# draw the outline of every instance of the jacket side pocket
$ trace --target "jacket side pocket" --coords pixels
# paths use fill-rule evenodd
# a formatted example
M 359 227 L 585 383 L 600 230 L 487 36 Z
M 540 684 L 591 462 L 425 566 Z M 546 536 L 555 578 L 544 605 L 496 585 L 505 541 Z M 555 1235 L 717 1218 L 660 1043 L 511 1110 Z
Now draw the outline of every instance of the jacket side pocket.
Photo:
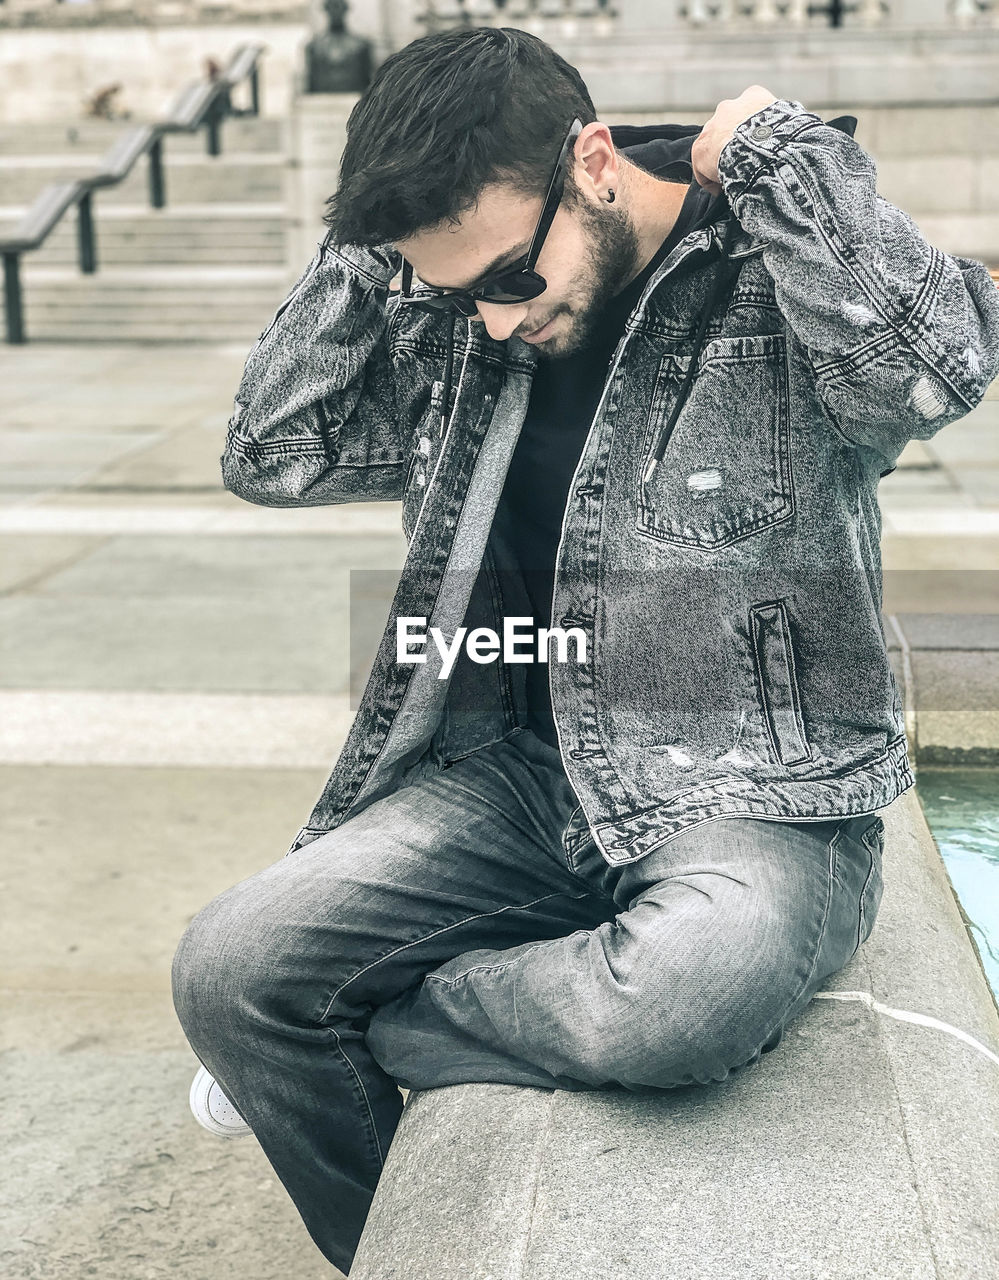
M 812 756 L 803 721 L 788 617 L 784 601 L 779 599 L 754 605 L 750 610 L 750 631 L 757 677 L 763 711 L 772 747 L 782 764 L 789 765 L 809 760 Z

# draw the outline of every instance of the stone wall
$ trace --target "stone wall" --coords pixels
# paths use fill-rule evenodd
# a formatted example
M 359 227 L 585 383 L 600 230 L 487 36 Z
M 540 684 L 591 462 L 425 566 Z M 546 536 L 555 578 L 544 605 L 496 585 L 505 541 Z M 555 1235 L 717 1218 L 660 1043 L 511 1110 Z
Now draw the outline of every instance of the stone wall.
M 261 73 L 263 115 L 286 117 L 289 112 L 309 28 L 304 22 L 155 27 L 29 28 L 3 31 L 0 38 L 0 123 L 52 120 L 67 122 L 83 118 L 85 100 L 112 83 L 122 83 L 119 106 L 140 120 L 158 118 L 184 85 L 203 76 L 207 56 L 223 63 L 241 43 L 258 42 L 267 46 Z

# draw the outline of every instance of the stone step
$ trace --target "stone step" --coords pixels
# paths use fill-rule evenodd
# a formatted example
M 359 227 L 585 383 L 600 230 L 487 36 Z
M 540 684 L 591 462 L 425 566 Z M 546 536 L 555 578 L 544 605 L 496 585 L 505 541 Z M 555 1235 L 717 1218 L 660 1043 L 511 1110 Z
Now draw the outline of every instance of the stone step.
M 883 197 L 907 211 L 915 218 L 927 214 L 979 213 L 995 218 L 999 202 L 999 158 L 992 156 L 926 154 L 919 157 L 885 157 L 877 159 L 878 191 Z
M 999 107 L 996 103 L 964 104 L 935 102 L 922 105 L 828 108 L 819 111 L 825 120 L 839 114 L 852 114 L 858 118 L 857 141 L 872 154 L 883 160 L 909 156 L 995 156 L 999 147 Z
M 999 265 L 999 217 L 994 213 L 916 213 L 906 210 L 912 217 L 922 234 L 929 243 L 945 252 L 972 258 L 992 266 Z M 905 207 L 893 200 L 901 208 Z
M 113 122 L 83 119 L 63 122 L 44 121 L 0 124 L 0 155 L 83 154 L 98 157 L 103 154 L 131 129 L 149 122 L 141 120 L 117 121 Z M 287 146 L 287 122 L 279 119 L 234 118 L 223 122 L 221 133 L 223 152 L 283 152 Z M 193 154 L 206 152 L 205 133 L 203 129 L 194 134 L 172 133 L 165 139 L 167 153 Z
M 29 339 L 76 341 L 240 340 L 254 338 L 266 327 L 290 286 L 289 272 L 277 267 L 188 267 L 135 269 L 111 266 L 91 276 L 59 268 L 28 266 L 24 273 L 25 321 Z
M 98 258 L 100 265 L 246 264 L 282 266 L 286 260 L 286 217 L 281 205 L 224 205 L 174 206 L 159 211 L 140 206 L 104 205 L 99 207 L 96 228 Z M 33 251 L 26 261 L 39 266 L 75 266 L 77 262 L 76 218 L 70 213 L 63 218 L 38 251 Z M 0 209 L 0 238 L 13 231 L 24 209 Z
M 164 169 L 167 204 L 197 203 L 221 201 L 230 203 L 279 202 L 284 199 L 284 173 L 288 163 L 282 156 L 271 153 L 233 153 L 213 158 L 197 154 L 177 155 L 168 159 Z M 4 205 L 30 205 L 47 184 L 82 177 L 95 171 L 95 156 L 13 156 L 0 156 L 0 202 Z M 136 204 L 148 202 L 148 165 L 142 160 L 122 183 L 96 192 L 95 199 L 103 203 Z

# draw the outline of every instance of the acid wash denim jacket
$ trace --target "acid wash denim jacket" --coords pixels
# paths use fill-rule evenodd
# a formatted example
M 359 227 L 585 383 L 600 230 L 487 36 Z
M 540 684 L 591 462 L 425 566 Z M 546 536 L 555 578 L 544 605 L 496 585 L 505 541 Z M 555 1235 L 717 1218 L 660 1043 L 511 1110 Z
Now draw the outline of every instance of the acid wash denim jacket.
M 881 612 L 879 483 L 910 438 L 926 439 L 976 406 L 999 371 L 999 292 L 983 264 L 929 246 L 909 216 L 876 194 L 876 164 L 840 122 L 830 125 L 795 101 L 779 99 L 740 122 L 719 156 L 721 195 L 657 268 L 626 324 L 570 487 L 559 548 L 551 622 L 584 629 L 588 660 L 548 666 L 561 759 L 580 803 L 565 832 L 565 848 L 591 836 L 609 865 L 632 862 L 693 826 L 730 816 L 805 822 L 875 812 L 913 785 L 901 700 L 887 655 Z M 529 399 L 537 352 L 519 339 L 491 340 L 483 324 L 401 302 L 390 286 L 401 260 L 392 246 L 336 246 L 327 239 L 248 357 L 221 460 L 225 487 L 250 502 L 279 506 L 401 499 L 409 552 L 358 713 L 331 775 L 289 854 L 413 778 L 510 734 L 524 718 L 522 666 L 465 662 L 444 681 L 433 645 L 423 666 L 396 662 L 395 618 L 419 616 L 451 638 L 460 624 L 503 630 L 497 568 L 504 560 L 496 505 Z M 662 137 L 680 154 L 659 171 L 674 181 L 693 181 L 689 153 L 698 125 L 611 127 L 615 143 Z

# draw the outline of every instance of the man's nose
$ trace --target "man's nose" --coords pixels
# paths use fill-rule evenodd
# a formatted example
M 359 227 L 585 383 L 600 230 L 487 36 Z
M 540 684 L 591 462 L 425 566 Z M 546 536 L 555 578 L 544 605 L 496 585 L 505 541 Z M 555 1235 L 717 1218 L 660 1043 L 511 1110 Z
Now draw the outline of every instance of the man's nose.
M 520 327 L 526 317 L 526 307 L 491 303 L 476 300 L 478 316 L 485 325 L 490 337 L 498 341 L 506 340 Z

